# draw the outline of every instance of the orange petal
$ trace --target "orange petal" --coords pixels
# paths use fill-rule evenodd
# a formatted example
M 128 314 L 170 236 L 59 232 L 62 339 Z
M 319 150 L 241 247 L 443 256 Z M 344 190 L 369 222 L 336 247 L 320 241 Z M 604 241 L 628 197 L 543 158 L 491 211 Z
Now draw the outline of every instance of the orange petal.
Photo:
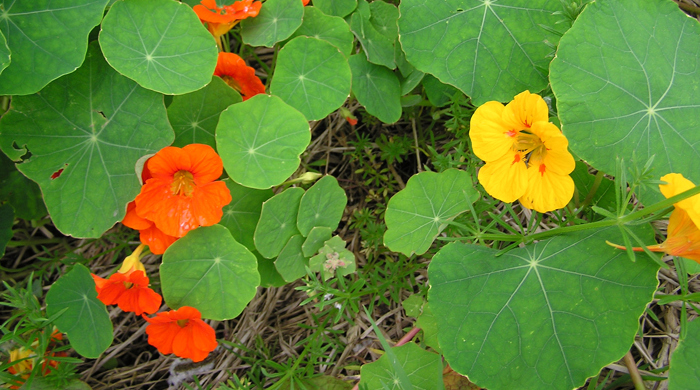
M 184 153 L 188 154 L 190 161 L 190 166 L 188 170 L 193 174 L 195 183 L 201 185 L 217 180 L 223 174 L 223 163 L 220 157 L 211 146 L 202 144 L 191 144 L 186 146 L 182 149 Z
M 491 196 L 504 202 L 510 203 L 518 199 L 524 194 L 528 184 L 528 179 L 527 168 L 520 153 L 516 153 L 511 150 L 506 153 L 503 157 L 495 161 L 487 162 L 485 166 L 481 167 L 478 174 L 478 179 L 485 189 Z
M 164 233 L 153 224 L 150 228 L 140 231 L 140 241 L 144 244 L 148 246 L 150 251 L 154 254 L 163 254 L 168 247 L 178 239 L 178 237 L 170 236 Z
M 175 173 L 181 170 L 191 171 L 190 155 L 181 148 L 175 147 L 165 147 L 148 160 L 148 167 L 153 179 L 172 179 Z
M 222 208 L 231 202 L 232 198 L 228 189 L 225 183 L 221 181 L 217 181 L 206 185 L 197 187 L 193 194 L 192 201 L 192 211 L 196 218 L 196 223 L 200 226 L 210 226 L 219 223 L 223 215 Z
M 137 215 L 136 209 L 136 205 L 134 201 L 133 201 L 128 204 L 126 214 L 122 222 L 126 226 L 136 230 L 140 230 L 147 229 L 152 226 L 154 226 L 152 222 Z
M 670 173 L 660 178 L 669 184 L 659 185 L 660 190 L 665 197 L 669 198 L 691 189 L 695 187 L 694 183 L 687 179 L 681 174 L 675 173 Z M 674 204 L 675 207 L 682 209 L 687 212 L 689 216 L 696 226 L 700 227 L 700 195 L 696 195 Z
M 247 66 L 244 60 L 234 53 L 230 53 L 220 52 L 218 57 L 217 64 L 214 75 L 218 76 L 225 80 L 231 87 L 237 90 L 243 95 L 244 101 L 257 94 L 264 93 L 265 89 L 264 85 L 261 81 L 255 74 L 254 68 Z

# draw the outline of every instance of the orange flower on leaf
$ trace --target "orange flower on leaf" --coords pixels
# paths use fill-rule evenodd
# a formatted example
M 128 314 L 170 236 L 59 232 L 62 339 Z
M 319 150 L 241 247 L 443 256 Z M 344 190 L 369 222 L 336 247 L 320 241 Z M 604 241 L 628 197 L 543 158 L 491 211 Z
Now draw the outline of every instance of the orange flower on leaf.
M 221 48 L 220 37 L 225 34 L 241 20 L 251 17 L 257 16 L 262 5 L 261 1 L 245 0 L 237 1 L 230 5 L 219 8 L 216 4 L 216 0 L 202 0 L 201 4 L 193 6 L 193 9 L 201 21 L 207 23 L 207 28 L 215 38 Z
M 261 93 L 265 93 L 265 86 L 255 74 L 254 68 L 247 66 L 244 60 L 236 54 L 232 53 L 220 52 L 218 58 L 214 74 L 215 75 L 222 78 L 227 84 L 242 94 L 244 101 L 253 96 Z
M 210 352 L 216 348 L 217 344 L 214 329 L 201 320 L 201 313 L 195 308 L 184 306 L 179 309 L 166 312 L 157 313 L 154 318 L 143 317 L 149 324 L 146 329 L 149 344 L 155 347 L 163 354 L 173 353 L 182 358 L 189 358 L 196 362 L 204 360 Z

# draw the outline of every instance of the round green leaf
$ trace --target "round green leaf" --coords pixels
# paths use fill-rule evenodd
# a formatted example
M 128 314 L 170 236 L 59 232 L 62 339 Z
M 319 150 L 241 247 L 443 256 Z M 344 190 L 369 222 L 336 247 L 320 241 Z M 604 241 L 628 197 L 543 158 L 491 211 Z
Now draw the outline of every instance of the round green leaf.
M 697 319 L 687 324 L 687 333 L 686 338 L 679 341 L 678 346 L 672 354 L 670 363 L 668 389 L 671 390 L 694 390 L 700 388 L 700 362 L 697 357 L 697 352 L 700 348 L 700 323 Z
M 99 237 L 116 222 L 124 218 L 127 203 L 135 198 L 141 188 L 134 166 L 142 156 L 154 153 L 171 143 L 173 137 L 161 95 L 142 88 L 134 82 L 120 75 L 105 62 L 96 44 L 91 44 L 84 66 L 52 83 L 38 94 L 13 98 L 10 111 L 0 121 L 0 148 L 12 159 L 17 161 L 28 151 L 32 156 L 16 167 L 40 186 L 49 212 L 55 225 L 61 232 L 78 237 Z
M 700 24 L 683 13 L 674 3 L 660 0 L 643 1 L 623 0 L 591 3 L 561 41 L 556 58 L 551 65 L 551 81 L 563 130 L 573 151 L 597 169 L 607 172 L 615 172 L 615 156 L 637 162 L 640 167 L 654 154 L 654 173 L 659 176 L 669 172 L 679 172 L 695 183 L 700 183 L 700 171 L 698 166 L 700 135 L 698 124 L 700 103 Z M 600 26 L 615 26 L 601 29 Z
M 308 259 L 305 259 L 302 250 L 302 245 L 305 239 L 300 235 L 294 235 L 289 240 L 279 254 L 274 263 L 277 270 L 286 282 L 292 282 L 306 275 L 306 266 L 308 266 Z
M 427 96 L 430 103 L 436 107 L 441 107 L 448 104 L 457 91 L 453 86 L 441 83 L 437 78 L 427 73 L 422 80 L 422 84 L 425 90 Z
M 242 103 L 232 105 L 221 114 L 216 131 L 217 146 L 226 171 L 233 180 L 245 186 L 260 189 L 269 188 L 281 183 L 297 170 L 300 161 L 299 155 L 304 151 L 310 140 L 310 128 L 304 115 L 287 104 L 278 97 L 264 94 L 259 94 Z
M 304 14 L 304 8 L 301 0 L 267 0 L 261 8 L 257 17 L 244 19 L 241 23 L 241 36 L 244 43 L 253 46 L 262 46 L 271 47 L 276 43 L 285 40 L 301 25 Z
M 511 390 L 572 389 L 582 385 L 588 377 L 596 375 L 602 367 L 621 358 L 630 348 L 638 328 L 638 319 L 651 299 L 658 282 L 656 276 L 658 266 L 644 255 L 638 256 L 636 262 L 630 262 L 625 252 L 606 245 L 604 241 L 623 242 L 617 226 L 593 231 L 585 231 L 558 237 L 513 250 L 496 258 L 498 251 L 480 246 L 457 243 L 447 245 L 434 256 L 428 269 L 431 286 L 427 297 L 438 324 L 439 343 L 446 359 L 454 370 L 469 377 L 476 385 L 493 390 Z M 646 242 L 654 241 L 651 228 L 637 234 Z
M 282 286 L 286 284 L 286 282 L 275 268 L 274 259 L 267 259 L 263 257 L 256 251 L 252 253 L 254 253 L 257 259 L 258 265 L 258 272 L 260 275 L 261 280 L 260 285 L 262 287 L 278 287 Z
M 297 221 L 297 227 L 304 237 L 308 236 L 313 227 L 327 227 L 334 231 L 338 226 L 347 202 L 347 197 L 344 190 L 340 187 L 335 177 L 328 175 L 322 178 L 318 181 L 310 188 L 306 192 L 301 199 Z
M 296 187 L 292 187 L 279 194 L 275 195 L 263 204 L 262 210 L 258 224 L 255 230 L 254 237 L 255 246 L 261 255 L 266 258 L 272 258 L 277 256 L 287 243 L 292 236 L 299 234 L 296 224 L 300 201 L 304 193 L 303 189 Z
M 11 55 L 11 63 L 0 75 L 0 95 L 23 95 L 32 94 L 40 90 L 50 82 L 63 75 L 73 72 L 82 64 L 86 54 L 89 32 L 100 23 L 108 0 L 30 0 L 0 0 L 0 30 L 6 39 Z
M 4 255 L 6 246 L 13 236 L 12 227 L 14 223 L 14 210 L 11 205 L 6 203 L 0 205 L 0 258 Z
M 324 13 L 328 15 L 341 17 L 345 17 L 355 10 L 357 6 L 357 0 L 314 0 L 313 5 Z
M 217 62 L 218 50 L 212 35 L 205 29 L 190 6 L 171 0 L 120 0 L 113 4 L 103 22 L 99 37 L 99 41 L 105 57 L 111 66 L 124 75 L 134 80 L 145 88 L 167 94 L 182 94 L 198 90 L 210 82 Z
M 440 355 L 424 350 L 414 343 L 410 342 L 402 346 L 390 348 L 406 374 L 415 390 L 429 390 L 444 389 L 442 376 L 443 367 Z M 404 390 L 397 381 L 398 375 L 389 357 L 386 353 L 373 363 L 366 364 L 361 367 L 361 384 L 369 389 Z
M 375 116 L 383 122 L 388 123 L 393 123 L 400 119 L 402 111 L 400 99 L 401 95 L 401 90 L 399 81 L 395 73 L 384 67 L 370 63 L 366 59 L 364 55 L 360 54 L 356 54 L 349 58 L 349 62 L 352 72 L 352 76 L 353 92 L 359 102 L 366 108 L 368 113 Z
M 220 224 L 226 227 L 231 233 L 234 239 L 248 248 L 249 250 L 254 251 L 255 247 L 253 239 L 255 230 L 261 213 L 263 201 L 264 202 L 274 195 L 271 189 L 259 190 L 242 186 L 229 179 L 224 179 L 225 182 L 231 194 L 233 201 L 223 208 L 223 215 Z
M 475 105 L 480 105 L 489 100 L 508 101 L 523 90 L 540 91 L 548 85 L 547 71 L 552 50 L 546 43 L 557 44 L 558 36 L 539 26 L 543 25 L 553 28 L 561 28 L 561 16 L 554 13 L 561 10 L 561 5 L 558 1 L 542 0 L 515 0 L 493 1 L 469 0 L 402 0 L 400 5 L 399 38 L 408 61 L 421 71 L 432 74 L 443 82 L 455 86 L 471 97 Z
M 215 135 L 215 130 L 219 120 L 220 113 L 232 104 L 238 103 L 242 101 L 240 94 L 228 85 L 219 77 L 213 76 L 210 84 L 199 90 L 188 94 L 175 96 L 167 109 L 168 117 L 175 133 L 175 139 L 173 146 L 182 147 L 186 145 L 195 143 L 206 144 L 216 148 Z
M 409 256 L 415 253 L 419 255 L 425 253 L 439 233 L 447 226 L 447 222 L 469 209 L 469 204 L 475 202 L 478 198 L 478 193 L 473 187 L 471 176 L 466 172 L 454 169 L 449 169 L 441 173 L 423 172 L 412 176 L 407 183 L 405 188 L 392 197 L 388 203 L 385 218 L 387 230 L 384 236 L 384 244 L 393 251 L 397 251 Z
M 397 22 L 399 17 L 399 10 L 393 5 L 380 0 L 376 0 L 369 4 L 371 13 L 370 22 L 377 31 L 385 36 L 393 43 L 398 37 L 398 26 Z
M 350 94 L 352 76 L 347 60 L 337 48 L 326 41 L 302 36 L 294 39 L 285 45 L 278 54 L 276 66 L 270 89 L 271 93 L 280 97 L 287 103 L 301 112 L 309 120 L 317 120 L 322 119 L 342 105 Z
M 310 257 L 314 255 L 324 246 L 325 242 L 331 238 L 333 230 L 328 227 L 320 226 L 312 228 L 302 246 L 302 250 L 304 257 Z
M 36 183 L 30 180 L 20 172 L 16 168 L 14 163 L 2 153 L 0 153 L 0 203 L 6 201 L 11 204 L 15 211 L 17 217 L 30 220 L 35 219 L 39 219 L 47 214 L 40 188 Z
M 359 10 L 352 15 L 350 22 L 350 26 L 352 31 L 360 43 L 367 59 L 371 63 L 384 66 L 390 69 L 396 68 L 394 57 L 394 42 L 388 38 L 383 34 L 375 29 L 374 25 L 370 21 L 370 16 L 365 14 Z M 366 4 L 365 0 L 361 0 L 359 4 Z
M 82 265 L 76 264 L 73 269 L 58 279 L 51 287 L 46 296 L 46 305 L 47 315 L 51 317 L 62 311 L 64 312 L 53 322 L 61 332 L 66 333 L 72 347 L 82 356 L 88 358 L 96 358 L 109 347 L 113 339 L 113 327 L 105 306 L 102 302 L 98 300 L 94 281 L 88 269 Z
M 290 39 L 300 36 L 306 36 L 327 41 L 340 50 L 344 55 L 349 56 L 353 47 L 354 37 L 348 25 L 342 18 L 327 15 L 311 5 L 304 8 L 303 24 L 291 35 Z
M 204 318 L 218 320 L 227 320 L 238 316 L 255 295 L 260 280 L 256 258 L 249 250 L 235 240 L 224 226 L 214 225 L 193 230 L 173 244 L 164 253 L 160 273 L 163 295 L 168 306 L 175 309 L 184 306 L 190 306 L 199 310 Z
M 8 67 L 11 61 L 10 50 L 8 46 L 7 47 L 7 42 L 0 28 L 0 74 Z

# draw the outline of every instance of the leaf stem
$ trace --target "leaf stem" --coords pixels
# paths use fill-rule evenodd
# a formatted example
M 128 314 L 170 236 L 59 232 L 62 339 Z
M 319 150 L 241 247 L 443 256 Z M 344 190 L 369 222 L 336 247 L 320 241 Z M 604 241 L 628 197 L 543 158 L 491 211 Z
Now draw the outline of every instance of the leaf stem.
M 628 351 L 626 355 L 623 357 L 623 361 L 628 369 L 632 381 L 636 390 L 646 390 L 642 379 L 635 362 L 630 351 Z

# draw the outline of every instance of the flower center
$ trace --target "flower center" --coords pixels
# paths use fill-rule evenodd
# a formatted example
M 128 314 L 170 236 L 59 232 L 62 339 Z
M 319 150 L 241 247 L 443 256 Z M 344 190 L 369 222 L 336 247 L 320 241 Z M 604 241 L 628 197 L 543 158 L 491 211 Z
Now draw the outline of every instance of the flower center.
M 524 131 L 520 131 L 517 135 L 513 147 L 514 151 L 518 152 L 525 156 L 524 160 L 526 165 L 533 164 L 539 164 L 545 157 L 547 149 L 541 139 L 537 135 Z M 540 167 L 540 172 L 544 174 L 543 166 Z
M 184 328 L 188 323 L 190 321 L 187 319 L 176 320 L 177 325 Z
M 242 88 L 238 82 L 232 77 L 227 75 L 223 75 L 221 76 L 220 76 L 228 85 L 240 93 L 242 93 Z
M 191 198 L 195 185 L 193 176 L 191 172 L 184 170 L 180 170 L 174 174 L 173 181 L 171 185 L 171 190 L 173 195 L 183 195 Z

